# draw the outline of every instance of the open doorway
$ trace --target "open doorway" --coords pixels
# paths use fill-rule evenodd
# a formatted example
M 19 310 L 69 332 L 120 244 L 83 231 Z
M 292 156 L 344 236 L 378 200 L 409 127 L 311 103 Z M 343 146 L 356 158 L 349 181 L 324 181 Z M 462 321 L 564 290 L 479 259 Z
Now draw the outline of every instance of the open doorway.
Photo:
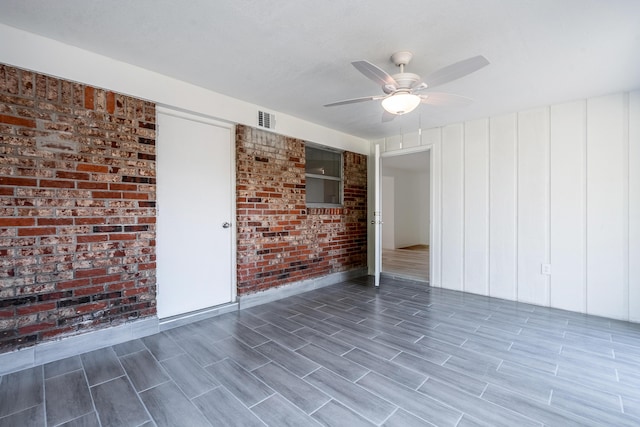
M 426 150 L 408 154 L 386 155 L 381 158 L 381 209 L 384 222 L 382 226 L 382 273 L 394 277 L 404 278 L 428 283 L 430 275 L 429 255 L 430 243 L 430 180 L 430 151 Z

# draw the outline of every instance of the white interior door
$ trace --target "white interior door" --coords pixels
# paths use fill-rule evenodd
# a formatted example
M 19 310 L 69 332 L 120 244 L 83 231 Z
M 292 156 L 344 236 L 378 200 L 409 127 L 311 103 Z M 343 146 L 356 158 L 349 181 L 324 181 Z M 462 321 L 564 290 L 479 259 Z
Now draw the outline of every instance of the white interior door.
M 165 109 L 158 109 L 157 182 L 158 211 L 157 228 L 157 248 L 158 318 L 165 318 L 204 309 L 233 301 L 235 297 L 235 227 L 232 220 L 234 212 L 235 178 L 233 142 L 233 128 L 225 124 Z

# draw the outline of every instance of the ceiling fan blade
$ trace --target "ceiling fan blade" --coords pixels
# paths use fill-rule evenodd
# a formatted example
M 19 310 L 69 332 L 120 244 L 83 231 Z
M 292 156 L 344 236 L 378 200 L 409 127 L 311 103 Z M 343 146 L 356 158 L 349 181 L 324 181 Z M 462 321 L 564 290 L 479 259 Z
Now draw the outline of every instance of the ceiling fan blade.
M 359 71 L 368 78 L 378 84 L 382 86 L 390 86 L 390 90 L 392 91 L 396 89 L 398 85 L 394 78 L 383 70 L 375 65 L 365 60 L 361 60 L 352 62 L 352 65 Z
M 376 100 L 384 98 L 384 96 L 370 96 L 366 97 L 356 98 L 344 100 L 324 105 L 324 107 L 329 107 L 349 104 L 369 101 L 374 100 Z
M 463 60 L 440 69 L 427 76 L 424 80 L 430 88 L 458 79 L 474 72 L 484 67 L 490 63 L 482 54 L 474 57 Z
M 441 106 L 452 106 L 459 107 L 466 106 L 472 103 L 474 101 L 470 98 L 458 95 L 438 92 L 431 92 L 421 95 L 420 94 L 421 102 L 425 104 Z
M 392 121 L 396 116 L 396 115 L 385 110 L 384 109 L 382 116 L 382 122 L 384 123 Z

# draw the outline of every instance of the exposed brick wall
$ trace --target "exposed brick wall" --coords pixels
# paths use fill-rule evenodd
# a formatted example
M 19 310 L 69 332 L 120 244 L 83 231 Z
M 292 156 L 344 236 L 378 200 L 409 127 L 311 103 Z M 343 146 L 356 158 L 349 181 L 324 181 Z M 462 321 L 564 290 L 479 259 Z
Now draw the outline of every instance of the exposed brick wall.
M 290 283 L 366 266 L 367 247 L 366 200 L 367 173 L 366 156 L 350 152 L 344 152 L 344 205 L 340 208 L 307 208 L 305 204 L 305 145 L 303 141 L 244 126 L 237 126 L 236 137 L 238 253 L 238 295 L 246 294 Z
M 0 353 L 66 334 L 73 334 L 85 329 L 103 327 L 155 314 L 155 104 L 92 87 L 50 77 L 0 64 Z

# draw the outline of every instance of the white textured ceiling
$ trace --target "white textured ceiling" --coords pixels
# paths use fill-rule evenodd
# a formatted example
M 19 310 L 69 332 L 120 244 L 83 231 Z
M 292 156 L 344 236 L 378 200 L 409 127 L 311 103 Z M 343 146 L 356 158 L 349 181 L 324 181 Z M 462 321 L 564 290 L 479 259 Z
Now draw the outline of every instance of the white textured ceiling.
M 417 130 L 419 123 L 425 128 L 581 98 L 640 88 L 640 0 L 313 0 L 194 0 L 186 1 L 164 0 L 1 0 L 0 22 L 167 75 L 261 106 L 368 139 L 372 139 Z M 481 53 L 492 64 L 457 81 L 440 86 L 438 90 L 472 97 L 475 103 L 463 108 L 426 106 L 388 123 L 380 123 L 382 110 L 378 102 L 326 108 L 321 105 L 347 98 L 381 94 L 381 89 L 354 69 L 350 63 L 364 58 L 392 73 L 396 72 L 388 57 L 398 50 L 411 50 L 415 55 L 407 70 L 424 76 L 439 68 Z

